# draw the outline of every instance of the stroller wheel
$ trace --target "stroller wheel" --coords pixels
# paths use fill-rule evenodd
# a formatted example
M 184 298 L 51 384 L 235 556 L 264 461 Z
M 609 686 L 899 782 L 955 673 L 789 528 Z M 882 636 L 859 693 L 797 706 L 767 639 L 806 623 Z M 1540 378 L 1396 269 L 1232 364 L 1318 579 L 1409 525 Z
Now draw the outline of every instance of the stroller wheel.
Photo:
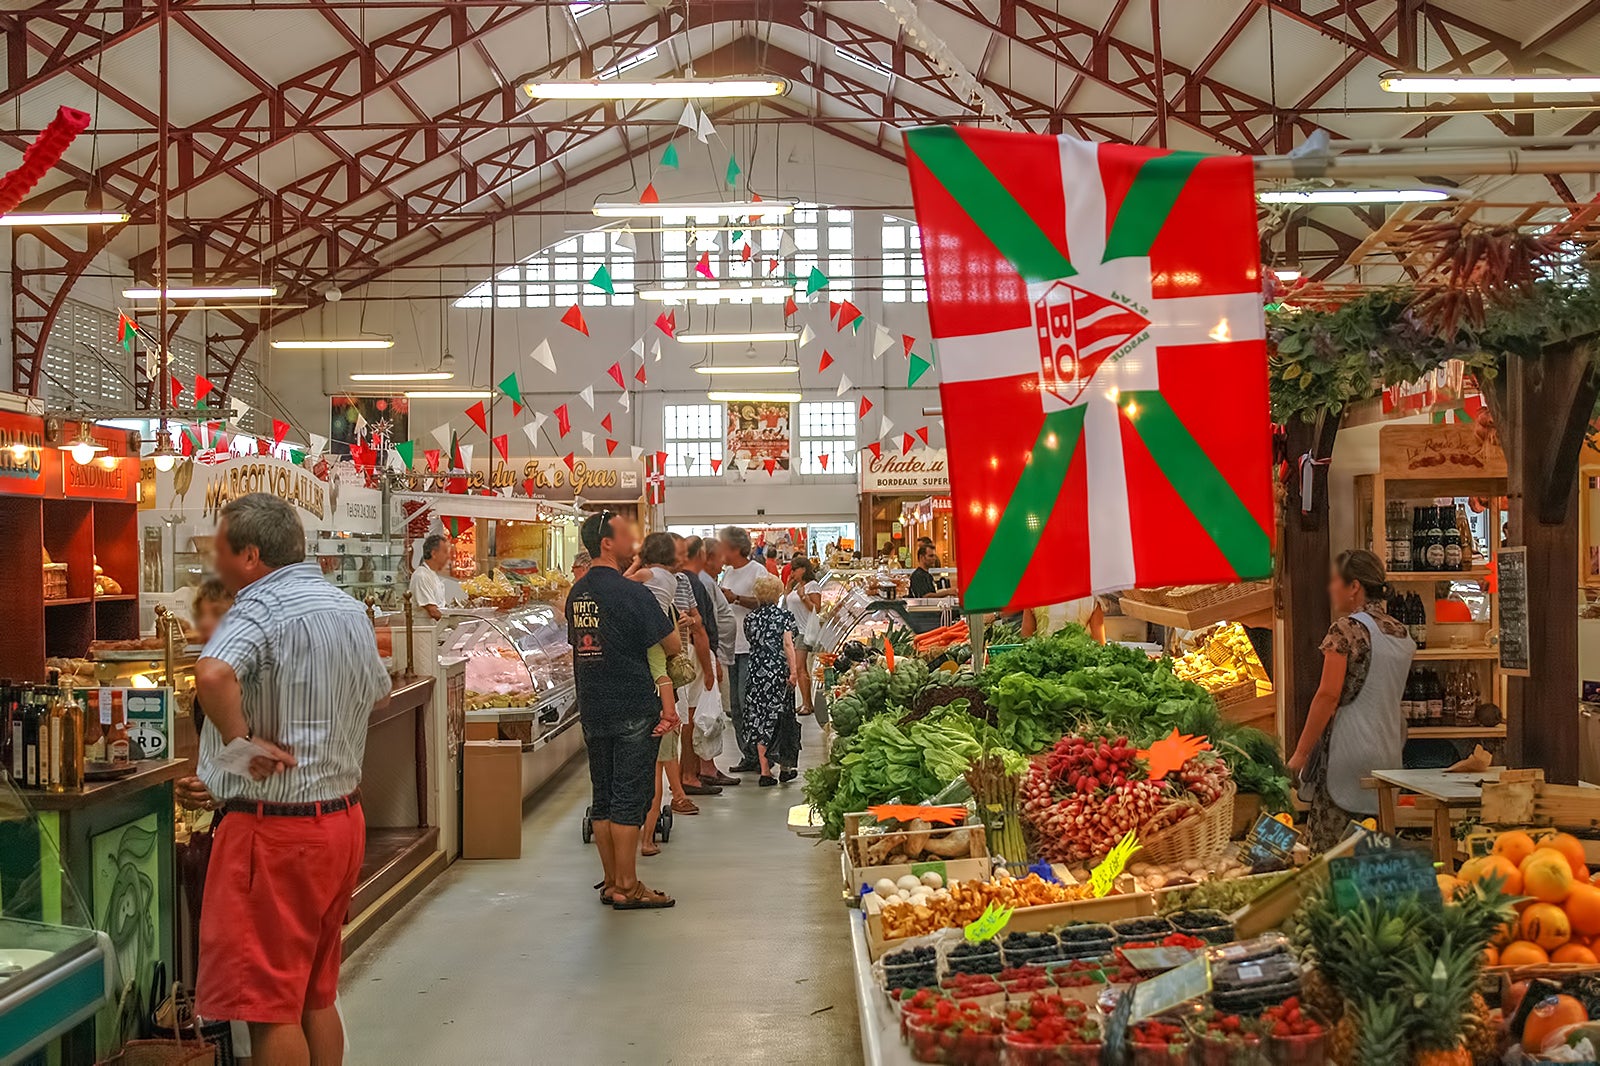
M 659 841 L 664 843 L 669 841 L 674 818 L 670 805 L 663 805 L 656 827 L 656 836 Z
M 586 808 L 581 821 L 581 832 L 582 842 L 585 844 L 591 843 L 593 838 L 593 830 L 592 807 Z

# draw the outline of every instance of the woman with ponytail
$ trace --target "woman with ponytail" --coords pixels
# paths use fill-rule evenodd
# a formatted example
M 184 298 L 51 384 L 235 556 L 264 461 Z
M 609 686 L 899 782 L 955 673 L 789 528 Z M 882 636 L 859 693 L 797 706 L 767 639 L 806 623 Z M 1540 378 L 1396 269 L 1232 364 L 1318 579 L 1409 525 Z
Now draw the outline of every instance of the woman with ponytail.
M 1329 580 L 1329 595 L 1337 617 L 1320 647 L 1324 657 L 1322 677 L 1288 767 L 1300 777 L 1302 798 L 1309 802 L 1310 847 L 1317 852 L 1338 842 L 1350 822 L 1377 813 L 1376 796 L 1360 784 L 1373 770 L 1401 767 L 1406 728 L 1401 703 L 1415 648 L 1405 626 L 1387 614 L 1385 602 L 1392 594 L 1380 560 L 1370 551 L 1358 549 L 1339 554 Z

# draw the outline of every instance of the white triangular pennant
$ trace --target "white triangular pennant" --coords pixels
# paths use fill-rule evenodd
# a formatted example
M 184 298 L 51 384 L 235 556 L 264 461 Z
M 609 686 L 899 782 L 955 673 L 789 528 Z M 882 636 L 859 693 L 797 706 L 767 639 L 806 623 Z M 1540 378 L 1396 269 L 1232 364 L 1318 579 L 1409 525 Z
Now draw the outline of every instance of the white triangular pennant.
M 539 446 L 539 441 L 538 436 L 540 428 L 541 422 L 543 416 L 535 415 L 535 422 L 525 423 L 521 426 L 522 430 L 529 440 L 536 453 Z
M 472 466 L 472 457 L 475 445 L 471 444 L 459 444 L 458 449 L 461 455 L 462 461 L 462 468 L 466 470 L 470 470 Z
M 539 432 L 542 428 L 549 416 L 540 412 L 534 412 L 532 426 L 535 434 Z
M 368 426 L 367 421 L 362 413 L 358 411 L 356 416 L 355 431 L 358 440 L 367 436 Z
M 883 415 L 881 422 L 881 428 L 877 439 L 881 439 L 890 435 L 894 428 L 894 424 L 887 415 Z
M 308 434 L 310 444 L 309 451 L 314 456 L 320 455 L 326 451 L 329 438 L 313 433 Z
M 803 328 L 798 344 L 799 348 L 803 348 L 816 339 L 816 334 L 807 323 Z
M 711 134 L 715 133 L 715 129 L 709 117 L 708 113 L 702 111 L 700 115 L 698 127 L 696 131 L 697 139 L 702 143 L 707 143 L 707 139 Z
M 631 410 L 631 398 L 629 393 L 625 392 L 619 395 L 617 402 L 619 407 L 626 412 Z
M 639 337 L 629 349 L 634 356 L 642 362 L 645 358 L 644 337 Z
M 643 448 L 638 446 L 631 446 L 630 451 L 631 459 L 636 462 L 639 461 L 643 453 Z
M 631 228 L 626 227 L 612 232 L 612 237 L 615 247 L 632 253 L 636 252 L 636 242 Z
M 241 399 L 236 397 L 231 397 L 229 402 L 233 415 L 236 419 L 243 419 L 248 413 L 250 408 L 246 402 Z
M 595 435 L 591 432 L 585 431 L 581 433 L 582 445 L 586 452 L 593 455 L 595 446 Z
M 652 343 L 651 352 L 653 361 L 658 362 L 662 359 L 661 344 L 660 339 L 655 339 Z
M 594 407 L 594 390 L 592 386 L 586 386 L 580 391 L 579 396 L 592 411 Z
M 684 110 L 678 121 L 677 125 L 693 131 L 698 130 L 699 122 L 695 108 L 692 103 L 686 103 Z
M 872 352 L 872 356 L 875 360 L 881 357 L 883 353 L 893 347 L 894 341 L 893 336 L 886 327 L 878 324 L 875 329 Z
M 432 430 L 431 434 L 439 444 L 441 450 L 448 449 L 450 444 L 451 428 L 448 423 L 439 426 Z
M 531 352 L 529 357 L 552 372 L 556 372 L 556 367 L 549 341 L 545 339 Z
M 841 397 L 854 386 L 847 375 L 842 375 L 836 393 L 836 397 Z
M 407 469 L 404 462 L 399 453 L 391 449 L 388 454 L 387 465 L 390 471 L 399 472 L 403 472 Z
M 796 254 L 798 250 L 798 246 L 791 234 L 785 230 L 780 239 L 779 246 L 779 256 L 782 258 L 787 258 Z

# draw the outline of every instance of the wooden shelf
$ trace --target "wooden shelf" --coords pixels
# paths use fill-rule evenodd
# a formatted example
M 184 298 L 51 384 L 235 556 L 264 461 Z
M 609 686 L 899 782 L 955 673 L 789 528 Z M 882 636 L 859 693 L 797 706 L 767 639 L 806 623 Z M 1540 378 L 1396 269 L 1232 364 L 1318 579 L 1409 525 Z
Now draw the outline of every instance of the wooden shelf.
M 1473 567 L 1473 568 L 1457 571 L 1426 572 L 1414 571 L 1391 571 L 1386 575 L 1391 583 L 1432 582 L 1444 580 L 1466 580 L 1487 578 L 1490 572 L 1487 567 Z
M 75 606 L 88 604 L 93 602 L 94 597 L 70 597 L 66 598 L 45 599 L 44 604 L 46 608 L 62 606 Z
M 138 595 L 124 594 L 118 594 L 114 595 L 102 595 L 94 597 L 95 602 L 129 602 L 138 600 Z
M 1271 613 L 1274 601 L 1272 587 L 1266 587 L 1247 595 L 1204 607 L 1188 610 L 1148 603 L 1124 595 L 1120 601 L 1123 614 L 1149 623 L 1195 631 L 1218 621 L 1235 621 L 1244 624 L 1271 625 Z M 1265 620 L 1253 616 L 1264 615 Z
M 1407 727 L 1407 738 L 1504 738 L 1507 734 L 1507 727 L 1503 724 L 1495 727 L 1473 727 L 1465 726 L 1457 727 L 1449 726 Z
M 1476 647 L 1461 649 L 1455 649 L 1447 647 L 1419 649 L 1414 653 L 1414 661 L 1457 661 L 1480 660 L 1498 660 L 1499 654 L 1497 648 Z

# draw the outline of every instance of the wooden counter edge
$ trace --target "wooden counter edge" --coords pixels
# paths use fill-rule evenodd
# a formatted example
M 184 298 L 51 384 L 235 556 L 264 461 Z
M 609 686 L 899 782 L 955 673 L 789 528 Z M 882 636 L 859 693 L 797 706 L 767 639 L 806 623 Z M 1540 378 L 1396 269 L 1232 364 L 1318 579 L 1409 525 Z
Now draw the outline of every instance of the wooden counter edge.
M 96 804 L 120 800 L 140 791 L 171 781 L 189 772 L 189 760 L 170 760 L 162 761 L 142 760 L 139 770 L 125 777 L 107 781 L 89 782 L 83 790 L 60 793 L 30 789 L 18 791 L 35 810 L 56 811 L 83 809 Z

